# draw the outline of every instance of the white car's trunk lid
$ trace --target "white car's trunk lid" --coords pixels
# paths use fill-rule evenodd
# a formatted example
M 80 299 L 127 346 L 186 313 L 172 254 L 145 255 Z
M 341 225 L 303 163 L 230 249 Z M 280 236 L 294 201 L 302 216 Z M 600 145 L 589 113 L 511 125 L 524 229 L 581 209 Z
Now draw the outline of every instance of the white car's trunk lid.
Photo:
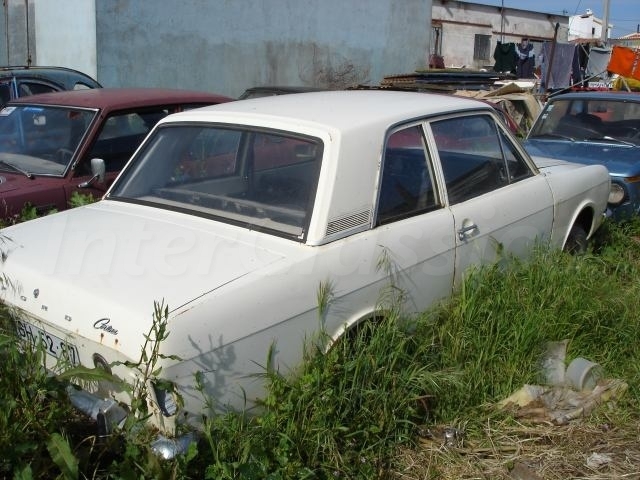
M 266 236 L 210 220 L 165 212 L 160 221 L 152 208 L 106 201 L 74 210 L 73 216 L 63 213 L 24 223 L 3 230 L 6 259 L 1 269 L 8 286 L 3 295 L 9 304 L 13 304 L 63 331 L 91 340 L 108 343 L 129 356 L 139 356 L 140 345 L 153 320 L 154 302 L 160 302 L 174 310 L 209 292 L 282 259 L 284 255 L 264 246 Z M 272 242 L 282 247 L 285 240 L 273 238 Z M 256 235 L 260 235 L 261 243 L 255 241 Z

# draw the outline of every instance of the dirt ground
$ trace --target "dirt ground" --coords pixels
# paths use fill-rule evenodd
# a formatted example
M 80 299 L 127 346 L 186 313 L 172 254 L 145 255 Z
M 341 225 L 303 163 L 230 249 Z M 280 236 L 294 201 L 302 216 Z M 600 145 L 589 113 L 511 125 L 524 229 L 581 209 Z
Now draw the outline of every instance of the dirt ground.
M 460 438 L 449 441 L 446 435 L 437 434 L 430 438 L 421 439 L 418 448 L 401 452 L 399 461 L 403 468 L 396 470 L 395 478 L 404 480 L 423 479 L 514 479 L 518 480 L 563 479 L 640 479 L 640 428 L 637 417 L 627 422 L 618 420 L 616 425 L 604 417 L 603 421 L 584 423 L 580 421 L 566 425 L 518 425 L 510 427 L 487 424 L 485 428 L 486 439 L 475 443 Z

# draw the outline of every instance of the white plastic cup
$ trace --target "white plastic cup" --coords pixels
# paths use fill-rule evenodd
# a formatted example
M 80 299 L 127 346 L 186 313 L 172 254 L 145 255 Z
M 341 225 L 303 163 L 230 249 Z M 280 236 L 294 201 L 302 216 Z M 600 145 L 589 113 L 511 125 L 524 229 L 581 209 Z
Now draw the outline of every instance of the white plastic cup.
M 603 372 L 602 367 L 598 364 L 581 357 L 577 357 L 568 366 L 565 373 L 565 380 L 577 390 L 592 390 L 596 386 L 598 381 L 603 377 Z

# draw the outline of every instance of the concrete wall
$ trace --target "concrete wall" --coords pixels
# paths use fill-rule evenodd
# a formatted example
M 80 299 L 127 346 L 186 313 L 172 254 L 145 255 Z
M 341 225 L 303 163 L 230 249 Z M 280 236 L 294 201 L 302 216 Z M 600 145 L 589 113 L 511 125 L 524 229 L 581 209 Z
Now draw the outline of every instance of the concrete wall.
M 431 17 L 431 0 L 379 0 L 368 2 L 353 0 L 111 0 L 96 2 L 97 56 L 97 78 L 106 86 L 153 86 L 195 88 L 218 92 L 235 97 L 252 85 L 279 84 L 341 87 L 359 83 L 378 84 L 385 75 L 410 72 L 428 65 Z
M 459 67 L 464 65 L 468 68 L 481 68 L 494 64 L 492 55 L 498 41 L 518 43 L 524 36 L 534 41 L 534 47 L 539 48 L 542 41 L 553 39 L 555 24 L 559 22 L 558 41 L 567 42 L 568 24 L 568 17 L 505 7 L 503 15 L 501 7 L 484 5 L 469 2 L 446 0 L 433 0 L 432 22 L 442 26 L 442 54 L 446 67 L 453 66 Z M 476 34 L 491 35 L 490 60 L 474 60 L 474 38 Z
M 64 0 L 50 1 L 42 0 L 37 2 L 34 9 L 34 23 L 38 65 L 54 65 L 77 69 L 95 78 L 97 73 L 95 4 L 93 0 Z
M 4 0 L 0 12 L 0 64 L 5 65 L 62 66 L 79 70 L 95 77 L 97 72 L 95 18 L 94 0 Z
M 0 61 L 4 64 L 60 65 L 84 71 L 97 79 L 105 86 L 154 86 L 204 89 L 236 97 L 250 86 L 273 84 L 343 87 L 361 83 L 377 85 L 385 75 L 412 72 L 428 65 L 432 0 L 376 0 L 368 3 L 358 0 L 10 0 L 4 0 L 0 16 Z
M 34 19 L 33 8 L 35 0 L 4 0 L 2 4 L 0 23 L 0 58 L 3 65 L 27 65 L 30 63 L 35 65 L 35 59 L 37 50 L 33 25 Z

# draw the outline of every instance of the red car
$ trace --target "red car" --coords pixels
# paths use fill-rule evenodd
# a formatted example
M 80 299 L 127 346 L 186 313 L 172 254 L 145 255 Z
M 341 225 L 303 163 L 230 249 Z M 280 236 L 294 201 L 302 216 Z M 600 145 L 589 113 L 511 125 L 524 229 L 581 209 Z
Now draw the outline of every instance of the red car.
M 68 208 L 71 196 L 75 191 L 100 198 L 149 131 L 159 120 L 171 113 L 234 100 L 228 97 L 204 92 L 152 88 L 114 89 L 95 89 L 57 92 L 36 95 L 9 102 L 0 112 L 0 218 L 7 220 L 17 217 L 26 205 L 32 205 L 39 214 Z

